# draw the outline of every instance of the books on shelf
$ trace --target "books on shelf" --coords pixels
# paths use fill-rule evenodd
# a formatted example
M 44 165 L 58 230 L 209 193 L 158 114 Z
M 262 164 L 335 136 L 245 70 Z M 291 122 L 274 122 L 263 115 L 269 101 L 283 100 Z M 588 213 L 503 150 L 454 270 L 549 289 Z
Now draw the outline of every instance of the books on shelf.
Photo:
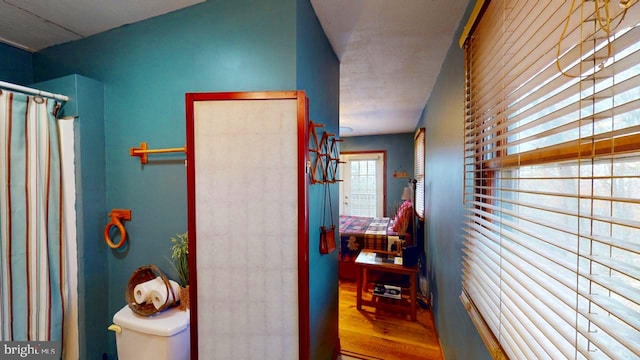
M 401 287 L 392 285 L 380 284 L 375 284 L 373 292 L 374 295 L 379 296 L 395 299 L 401 299 L 402 296 Z

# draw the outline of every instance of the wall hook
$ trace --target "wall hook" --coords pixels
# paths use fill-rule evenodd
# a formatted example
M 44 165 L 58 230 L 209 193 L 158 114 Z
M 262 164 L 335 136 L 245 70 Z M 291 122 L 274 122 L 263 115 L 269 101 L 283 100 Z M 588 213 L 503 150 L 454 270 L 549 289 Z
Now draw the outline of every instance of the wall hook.
M 139 157 L 141 164 L 148 164 L 148 154 L 168 153 L 181 152 L 186 154 L 187 150 L 186 145 L 184 147 L 174 148 L 152 149 L 148 149 L 148 144 L 145 142 L 141 142 L 139 148 L 130 148 L 130 156 Z
M 121 220 L 131 220 L 131 210 L 125 209 L 113 209 L 109 214 L 111 219 L 105 228 L 104 235 L 105 241 L 109 247 L 113 249 L 120 248 L 124 243 L 126 239 L 127 234 L 123 224 L 122 224 Z M 116 244 L 114 244 L 109 235 L 109 231 L 112 226 L 116 226 L 120 233 L 120 241 Z

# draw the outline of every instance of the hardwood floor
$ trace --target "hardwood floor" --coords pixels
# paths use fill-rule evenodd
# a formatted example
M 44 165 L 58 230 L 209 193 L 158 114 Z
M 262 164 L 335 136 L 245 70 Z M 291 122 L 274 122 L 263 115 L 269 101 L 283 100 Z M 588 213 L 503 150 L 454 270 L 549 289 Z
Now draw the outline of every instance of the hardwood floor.
M 422 359 L 443 359 L 430 312 L 419 307 L 417 321 L 413 322 L 400 315 L 379 311 L 371 307 L 363 307 L 362 311 L 356 310 L 356 287 L 355 282 L 341 280 L 339 296 L 339 334 L 342 353 L 346 355 L 358 358 L 371 360 L 380 359 L 388 360 L 399 359 L 405 360 Z

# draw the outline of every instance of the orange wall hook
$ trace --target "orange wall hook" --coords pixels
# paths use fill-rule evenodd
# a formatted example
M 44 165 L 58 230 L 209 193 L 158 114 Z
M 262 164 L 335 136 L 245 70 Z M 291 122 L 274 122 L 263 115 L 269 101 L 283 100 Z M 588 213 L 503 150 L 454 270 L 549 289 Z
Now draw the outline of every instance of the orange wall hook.
M 130 221 L 132 216 L 131 215 L 131 210 L 127 209 L 114 209 L 109 213 L 110 221 L 105 228 L 104 235 L 105 241 L 110 248 L 114 249 L 122 247 L 126 239 L 127 235 L 124 226 L 121 221 L 122 220 Z M 116 244 L 114 244 L 109 235 L 109 231 L 112 226 L 116 226 L 120 233 L 120 241 Z

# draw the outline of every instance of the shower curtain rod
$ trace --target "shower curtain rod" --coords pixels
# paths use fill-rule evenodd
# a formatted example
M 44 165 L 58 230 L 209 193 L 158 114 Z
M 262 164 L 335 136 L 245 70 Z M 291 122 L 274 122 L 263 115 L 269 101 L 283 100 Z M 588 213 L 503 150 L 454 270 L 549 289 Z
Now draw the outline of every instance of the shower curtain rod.
M 64 95 L 52 93 L 19 85 L 2 81 L 0 81 L 0 87 L 12 90 L 16 90 L 25 93 L 37 95 L 44 97 L 52 98 L 57 100 L 64 101 L 69 101 L 69 97 Z

